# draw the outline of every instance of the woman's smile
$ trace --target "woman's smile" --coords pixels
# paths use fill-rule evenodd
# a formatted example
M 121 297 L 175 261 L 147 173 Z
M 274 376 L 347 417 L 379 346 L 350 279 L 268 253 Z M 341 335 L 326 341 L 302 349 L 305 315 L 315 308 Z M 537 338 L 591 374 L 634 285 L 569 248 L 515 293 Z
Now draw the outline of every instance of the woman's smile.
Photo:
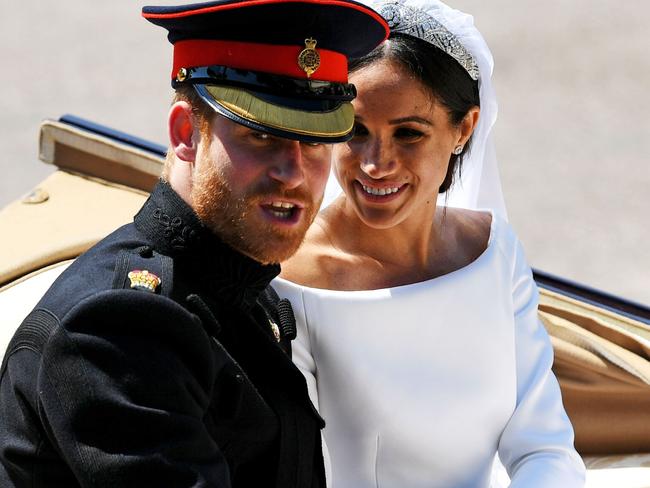
M 355 185 L 356 190 L 369 202 L 374 203 L 386 203 L 391 202 L 401 196 L 408 185 L 407 184 L 393 183 L 366 183 L 356 180 Z

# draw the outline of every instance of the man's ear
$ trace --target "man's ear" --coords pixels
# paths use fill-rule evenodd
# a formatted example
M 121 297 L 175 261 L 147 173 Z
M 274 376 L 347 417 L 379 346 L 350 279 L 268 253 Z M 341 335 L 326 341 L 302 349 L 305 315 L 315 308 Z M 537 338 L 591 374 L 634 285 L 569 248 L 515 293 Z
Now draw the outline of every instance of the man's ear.
M 168 132 L 170 143 L 170 147 L 179 160 L 194 164 L 197 155 L 199 128 L 197 127 L 195 118 L 193 117 L 192 108 L 187 102 L 182 101 L 178 101 L 171 106 L 168 117 Z

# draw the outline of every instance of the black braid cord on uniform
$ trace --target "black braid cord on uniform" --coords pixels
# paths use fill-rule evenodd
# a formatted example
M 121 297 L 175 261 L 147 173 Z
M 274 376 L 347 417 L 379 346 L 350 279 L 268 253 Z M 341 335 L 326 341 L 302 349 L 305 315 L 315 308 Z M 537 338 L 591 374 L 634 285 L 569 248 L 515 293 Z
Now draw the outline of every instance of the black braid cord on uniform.
M 291 341 L 296 339 L 297 334 L 296 321 L 290 301 L 288 299 L 284 298 L 277 303 L 277 308 L 280 321 L 280 326 L 283 337 Z
M 268 286 L 260 296 L 260 300 L 271 306 L 270 308 L 276 312 L 280 330 L 282 336 L 284 340 L 292 341 L 297 337 L 297 330 L 295 318 L 291 304 L 288 299 L 280 299 L 280 298 L 275 290 L 272 286 Z

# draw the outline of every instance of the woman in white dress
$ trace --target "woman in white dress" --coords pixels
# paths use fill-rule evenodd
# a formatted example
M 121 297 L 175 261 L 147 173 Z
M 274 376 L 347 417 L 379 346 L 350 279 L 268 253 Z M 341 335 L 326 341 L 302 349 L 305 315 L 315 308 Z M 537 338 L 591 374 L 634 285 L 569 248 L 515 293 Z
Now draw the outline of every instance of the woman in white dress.
M 280 295 L 291 300 L 298 325 L 298 338 L 294 344 L 294 358 L 305 374 L 314 401 L 327 423 L 323 436 L 331 462 L 330 483 L 334 488 L 482 488 L 490 486 L 493 462 L 497 453 L 511 479 L 511 487 L 578 487 L 584 485 L 584 466 L 573 446 L 573 431 L 562 405 L 559 387 L 551 371 L 552 349 L 547 334 L 537 318 L 537 291 L 519 242 L 504 219 L 503 205 L 489 133 L 496 116 L 496 104 L 490 83 L 492 56 L 469 17 L 435 0 L 391 1 L 373 5 L 389 21 L 393 34 L 378 50 L 351 66 L 351 82 L 357 86 L 355 138 L 334 149 L 334 173 L 344 192 L 318 216 L 298 254 L 283 266 L 283 276 L 273 284 Z

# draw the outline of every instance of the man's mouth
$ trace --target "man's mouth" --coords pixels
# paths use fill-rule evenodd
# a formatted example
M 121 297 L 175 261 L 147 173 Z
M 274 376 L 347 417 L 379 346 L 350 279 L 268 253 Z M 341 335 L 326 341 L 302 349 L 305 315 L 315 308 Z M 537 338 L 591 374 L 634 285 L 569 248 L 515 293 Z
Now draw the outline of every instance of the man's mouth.
M 293 204 L 289 202 L 275 201 L 268 206 L 270 212 L 277 217 L 284 218 L 289 218 L 295 211 L 297 207 Z
M 277 200 L 269 203 L 262 204 L 261 206 L 265 213 L 270 216 L 273 220 L 290 224 L 298 222 L 303 207 L 295 203 L 281 200 Z

